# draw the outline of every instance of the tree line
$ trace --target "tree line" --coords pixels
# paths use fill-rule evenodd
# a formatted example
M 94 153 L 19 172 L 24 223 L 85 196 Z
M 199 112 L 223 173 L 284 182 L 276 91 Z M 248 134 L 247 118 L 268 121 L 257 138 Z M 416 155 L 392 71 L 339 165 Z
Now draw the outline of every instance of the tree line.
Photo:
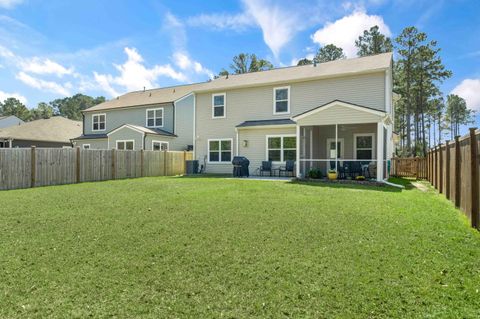
M 60 99 L 56 99 L 47 103 L 43 102 L 38 103 L 37 107 L 29 109 L 18 99 L 11 97 L 2 102 L 0 100 L 0 116 L 7 116 L 12 115 L 16 116 L 24 121 L 29 121 L 41 119 L 47 119 L 53 116 L 62 116 L 73 120 L 82 121 L 82 111 L 88 108 L 96 105 L 105 102 L 105 97 L 101 96 L 96 98 L 82 94 L 77 94 L 73 96 Z
M 464 99 L 456 95 L 451 94 L 445 97 L 439 88 L 443 81 L 452 76 L 452 72 L 446 68 L 442 61 L 437 41 L 429 39 L 426 33 L 420 31 L 415 27 L 406 27 L 397 38 L 391 39 L 380 32 L 378 26 L 373 26 L 361 34 L 355 42 L 358 57 L 366 56 L 396 51 L 393 71 L 395 99 L 394 103 L 395 113 L 395 132 L 399 137 L 400 141 L 396 151 L 399 156 L 424 156 L 429 148 L 439 143 L 446 138 L 452 139 L 459 134 L 461 126 L 470 124 L 474 122 L 474 112 L 468 108 Z M 233 58 L 233 62 L 230 66 L 230 71 L 223 69 L 218 76 L 268 70 L 273 68 L 272 62 L 258 58 L 255 54 L 241 53 Z M 303 58 L 298 61 L 297 66 L 333 61 L 346 58 L 343 49 L 332 44 L 328 44 L 318 49 L 313 59 Z

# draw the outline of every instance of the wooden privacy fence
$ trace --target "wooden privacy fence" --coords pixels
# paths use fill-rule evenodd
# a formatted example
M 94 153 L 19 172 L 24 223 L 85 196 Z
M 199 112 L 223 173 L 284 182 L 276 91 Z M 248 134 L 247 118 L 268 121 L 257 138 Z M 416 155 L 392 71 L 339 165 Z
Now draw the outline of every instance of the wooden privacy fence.
M 391 175 L 399 177 L 412 177 L 420 179 L 427 179 L 428 164 L 426 158 L 414 157 L 416 158 L 392 158 L 391 163 Z
M 480 217 L 479 206 L 479 163 L 479 133 L 475 128 L 471 128 L 469 134 L 462 137 L 456 137 L 454 142 L 448 141 L 433 148 L 427 153 L 428 171 L 428 180 L 439 192 L 444 194 L 450 200 L 455 203 L 455 206 L 464 212 L 471 222 L 472 227 L 479 229 L 480 225 L 479 221 Z
M 27 188 L 41 186 L 65 184 L 153 176 L 169 176 L 185 174 L 185 161 L 193 158 L 193 152 L 157 151 L 146 151 L 142 150 L 136 151 L 110 150 L 86 150 L 78 148 L 61 149 L 57 148 L 31 148 L 0 149 L 0 190 Z

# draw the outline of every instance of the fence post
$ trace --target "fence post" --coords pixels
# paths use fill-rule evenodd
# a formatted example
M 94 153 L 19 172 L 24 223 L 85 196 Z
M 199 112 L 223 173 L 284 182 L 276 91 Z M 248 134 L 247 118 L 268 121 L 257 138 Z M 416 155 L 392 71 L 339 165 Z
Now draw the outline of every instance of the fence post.
M 471 168 L 471 223 L 472 227 L 477 228 L 479 227 L 479 185 L 478 162 L 478 149 L 476 135 L 476 128 L 470 128 L 470 138 Z
M 81 163 L 80 152 L 80 148 L 78 145 L 76 148 L 76 183 L 80 183 L 80 167 Z
M 184 151 L 183 160 L 183 175 L 187 174 L 186 173 L 186 153 L 188 152 Z
M 438 189 L 438 146 L 435 146 L 434 151 L 434 188 L 437 189 Z
M 450 155 L 449 144 L 449 140 L 446 140 L 446 147 L 445 145 L 446 150 L 445 171 L 445 190 L 446 198 L 449 199 L 450 199 Z
M 144 149 L 141 149 L 140 154 L 140 176 L 143 177 L 144 177 Z
M 164 150 L 164 171 L 163 169 L 164 173 L 164 176 L 167 176 L 167 155 L 168 155 L 166 150 Z
M 36 183 L 36 148 L 35 146 L 31 146 L 31 187 L 34 188 Z
M 439 147 L 439 193 L 443 193 L 443 158 L 442 149 L 442 145 L 440 142 Z
M 459 136 L 455 136 L 455 205 L 457 208 L 460 207 L 461 196 L 460 191 L 461 193 L 461 186 L 460 163 L 461 165 L 460 159 L 461 155 L 460 150 Z
M 115 180 L 116 178 L 116 150 L 114 149 L 111 150 L 112 154 L 112 164 L 111 168 L 112 168 L 111 176 L 112 180 Z
M 418 179 L 418 157 L 417 155 L 414 159 L 414 177 L 417 181 Z

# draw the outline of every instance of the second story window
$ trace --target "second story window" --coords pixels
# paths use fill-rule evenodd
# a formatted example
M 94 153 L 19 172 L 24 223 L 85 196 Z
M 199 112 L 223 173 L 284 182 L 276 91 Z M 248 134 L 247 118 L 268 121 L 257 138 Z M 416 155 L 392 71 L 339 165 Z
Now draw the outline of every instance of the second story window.
M 163 108 L 157 108 L 155 109 L 147 109 L 146 112 L 146 126 L 149 127 L 163 127 Z
M 274 103 L 273 108 L 274 114 L 286 114 L 290 113 L 290 87 L 277 87 L 279 88 L 274 88 L 273 92 L 274 96 Z
M 226 116 L 226 95 L 227 94 L 224 93 L 220 94 L 213 94 L 212 97 L 212 118 L 225 118 Z
M 96 114 L 92 115 L 92 131 L 104 131 L 106 128 L 106 114 Z

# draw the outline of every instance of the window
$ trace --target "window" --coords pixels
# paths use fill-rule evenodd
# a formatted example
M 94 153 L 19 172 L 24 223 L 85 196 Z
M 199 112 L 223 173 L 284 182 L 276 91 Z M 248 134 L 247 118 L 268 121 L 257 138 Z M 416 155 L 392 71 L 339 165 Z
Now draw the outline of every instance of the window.
M 104 131 L 106 127 L 106 114 L 94 114 L 96 115 L 92 115 L 92 131 Z
M 155 109 L 147 109 L 146 112 L 146 126 L 149 127 L 163 127 L 163 108 L 157 108 Z
M 212 118 L 225 118 L 226 116 L 226 95 L 227 94 L 224 93 L 220 94 L 213 94 L 212 97 Z
M 267 157 L 266 155 L 268 161 L 279 162 L 284 162 L 288 160 L 296 160 L 296 135 L 286 135 L 284 136 L 267 136 Z
M 168 142 L 156 141 L 152 141 L 152 150 L 155 151 L 168 151 L 169 145 L 169 143 Z
M 371 134 L 357 134 L 354 136 L 354 140 L 355 154 L 356 159 L 367 159 L 369 160 L 374 158 L 374 135 L 373 133 Z
M 83 144 L 83 149 L 90 149 L 90 144 Z
M 216 140 L 208 140 L 208 146 L 209 162 L 216 163 L 227 163 L 231 162 L 232 158 L 232 139 L 220 139 Z
M 10 148 L 10 141 L 4 140 L 6 141 L 0 141 L 0 148 Z
M 274 110 L 274 114 L 286 114 L 290 113 L 290 87 L 281 87 L 279 88 L 274 88 L 274 104 L 273 106 Z
M 119 150 L 134 150 L 134 140 L 127 140 L 123 141 L 118 141 L 116 142 L 118 151 Z

